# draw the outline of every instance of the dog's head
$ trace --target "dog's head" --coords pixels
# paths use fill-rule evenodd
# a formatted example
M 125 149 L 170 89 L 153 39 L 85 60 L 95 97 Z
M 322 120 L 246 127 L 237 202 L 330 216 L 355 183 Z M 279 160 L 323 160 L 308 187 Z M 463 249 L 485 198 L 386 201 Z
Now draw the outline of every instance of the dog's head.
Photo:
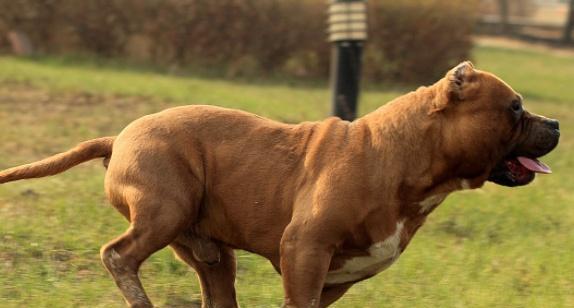
M 522 97 L 503 81 L 490 73 L 476 70 L 470 62 L 463 62 L 454 68 L 437 84 L 444 96 L 441 100 L 442 104 L 437 105 L 435 111 L 443 117 L 443 124 L 446 136 L 445 147 L 452 158 L 461 161 L 456 171 L 460 177 L 487 180 L 506 186 L 519 186 L 529 184 L 534 178 L 536 173 L 551 173 L 550 168 L 537 159 L 552 151 L 558 143 L 560 133 L 558 121 L 534 114 L 525 110 Z

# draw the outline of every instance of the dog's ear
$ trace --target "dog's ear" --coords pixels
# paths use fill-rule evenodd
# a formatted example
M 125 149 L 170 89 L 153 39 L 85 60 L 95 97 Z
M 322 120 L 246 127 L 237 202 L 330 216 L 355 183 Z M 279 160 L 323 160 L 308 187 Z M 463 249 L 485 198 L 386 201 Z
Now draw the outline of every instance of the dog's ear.
M 473 64 L 469 61 L 464 61 L 449 71 L 445 76 L 448 82 L 448 99 L 452 101 L 462 101 L 466 99 L 465 91 L 470 89 L 470 84 L 474 81 L 476 72 L 475 72 Z
M 474 68 L 473 64 L 469 61 L 464 61 L 448 71 L 444 78 L 439 81 L 438 89 L 441 93 L 433 103 L 433 107 L 430 112 L 431 113 L 437 112 L 448 109 L 451 106 L 455 106 L 460 102 L 471 99 L 474 95 L 480 84 L 477 82 L 479 73 Z

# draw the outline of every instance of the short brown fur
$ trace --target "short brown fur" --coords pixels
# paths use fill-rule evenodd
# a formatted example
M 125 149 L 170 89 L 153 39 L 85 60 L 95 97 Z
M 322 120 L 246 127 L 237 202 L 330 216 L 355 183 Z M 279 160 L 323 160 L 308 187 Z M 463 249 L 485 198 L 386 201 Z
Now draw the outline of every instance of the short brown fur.
M 352 257 L 368 255 L 368 248 L 374 243 L 383 241 L 393 234 L 399 221 L 404 221 L 404 231 L 400 235 L 400 251 L 405 248 L 430 211 L 421 212 L 419 203 L 431 196 L 449 193 L 463 188 L 462 179 L 472 188 L 480 187 L 487 180 L 490 169 L 528 132 L 525 128 L 517 127 L 506 112 L 509 103 L 517 94 L 506 84 L 491 74 L 475 70 L 468 61 L 455 68 L 433 86 L 420 88 L 351 123 L 335 118 L 292 125 L 280 123 L 240 111 L 208 106 L 188 106 L 174 108 L 140 118 L 129 125 L 116 137 L 107 137 L 84 142 L 74 149 L 33 164 L 14 168 L 0 173 L 0 183 L 59 173 L 83 161 L 105 156 L 107 168 L 105 188 L 108 199 L 130 222 L 130 228 L 122 235 L 102 248 L 102 261 L 114 278 L 128 304 L 134 307 L 150 307 L 151 303 L 136 274 L 141 263 L 157 250 L 170 245 L 181 259 L 195 269 L 200 280 L 204 307 L 237 307 L 234 288 L 235 272 L 234 249 L 243 249 L 266 257 L 283 276 L 286 307 L 324 307 L 337 300 L 353 283 L 372 276 L 375 272 L 345 283 L 328 285 L 324 283 L 328 272 L 340 268 Z

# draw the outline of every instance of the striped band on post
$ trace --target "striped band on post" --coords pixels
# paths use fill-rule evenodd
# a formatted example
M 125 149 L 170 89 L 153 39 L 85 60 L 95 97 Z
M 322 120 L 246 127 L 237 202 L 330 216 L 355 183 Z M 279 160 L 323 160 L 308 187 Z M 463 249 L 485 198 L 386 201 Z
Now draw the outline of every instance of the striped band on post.
M 328 23 L 329 41 L 360 40 L 358 41 L 367 40 L 367 26 L 366 1 L 350 1 L 346 2 L 336 1 L 331 1 L 328 11 L 329 15 Z

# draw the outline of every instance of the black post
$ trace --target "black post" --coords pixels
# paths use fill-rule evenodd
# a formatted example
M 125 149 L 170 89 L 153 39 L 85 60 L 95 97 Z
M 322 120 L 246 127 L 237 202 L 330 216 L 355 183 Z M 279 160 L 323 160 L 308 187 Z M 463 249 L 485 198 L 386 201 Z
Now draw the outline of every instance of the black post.
M 570 0 L 569 2 L 569 6 L 566 24 L 565 25 L 563 33 L 563 43 L 568 44 L 572 43 L 572 32 L 574 28 L 574 0 Z
M 500 25 L 500 33 L 505 34 L 509 34 L 509 5 L 508 0 L 499 0 L 499 5 Z
M 366 2 L 363 0 L 332 0 L 329 10 L 329 40 L 333 43 L 331 65 L 332 111 L 334 115 L 340 117 L 341 119 L 351 121 L 355 119 L 359 92 L 359 85 L 361 69 L 361 61 L 363 44 L 367 37 L 366 30 Z

